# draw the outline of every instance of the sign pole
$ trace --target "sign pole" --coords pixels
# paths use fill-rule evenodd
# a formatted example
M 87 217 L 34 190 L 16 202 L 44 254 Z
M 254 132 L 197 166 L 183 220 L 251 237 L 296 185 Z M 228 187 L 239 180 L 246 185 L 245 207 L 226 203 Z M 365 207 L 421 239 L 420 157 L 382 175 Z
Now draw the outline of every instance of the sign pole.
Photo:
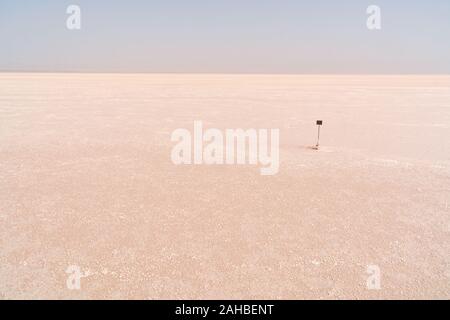
M 315 146 L 319 147 L 320 143 L 320 128 L 322 127 L 318 126 L 318 136 L 317 145 Z
M 316 148 L 318 151 L 320 144 L 320 134 L 321 126 L 323 125 L 323 121 L 321 120 L 317 120 L 316 123 L 318 127 L 318 138 Z

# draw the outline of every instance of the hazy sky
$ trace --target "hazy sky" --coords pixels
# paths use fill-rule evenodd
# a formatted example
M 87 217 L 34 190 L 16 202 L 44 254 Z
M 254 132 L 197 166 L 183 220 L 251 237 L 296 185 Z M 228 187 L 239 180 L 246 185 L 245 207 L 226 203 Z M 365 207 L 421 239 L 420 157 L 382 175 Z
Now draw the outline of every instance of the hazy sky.
M 308 0 L 127 0 L 42 0 L 38 1 L 14 0 L 0 0 L 0 71 L 109 71 L 154 72 L 297 73 L 450 73 L 450 0 Z M 382 31 L 369 31 L 366 26 L 366 9 L 372 3 L 382 8 Z M 66 29 L 66 8 L 72 4 L 80 5 L 82 12 L 82 29 L 75 31 Z

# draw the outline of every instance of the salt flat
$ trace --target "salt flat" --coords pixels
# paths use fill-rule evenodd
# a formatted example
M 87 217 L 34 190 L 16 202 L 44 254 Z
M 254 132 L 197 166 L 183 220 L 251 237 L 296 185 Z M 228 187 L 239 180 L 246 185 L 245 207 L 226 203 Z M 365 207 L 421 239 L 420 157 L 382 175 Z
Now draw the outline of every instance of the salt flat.
M 149 299 L 304 299 L 450 298 L 450 76 L 317 76 L 237 75 L 56 74 L 0 74 L 0 299 L 102 298 Z M 171 161 L 171 133 L 178 128 L 192 128 L 195 119 L 212 128 L 280 128 L 280 168 L 277 176 L 261 176 L 255 166 L 175 166 Z M 69 290 L 67 268 L 76 265 L 85 273 L 80 290 Z M 378 266 L 381 273 L 381 290 L 368 290 L 368 266 Z M 316 119 L 324 120 L 321 151 L 308 148 L 316 142 Z

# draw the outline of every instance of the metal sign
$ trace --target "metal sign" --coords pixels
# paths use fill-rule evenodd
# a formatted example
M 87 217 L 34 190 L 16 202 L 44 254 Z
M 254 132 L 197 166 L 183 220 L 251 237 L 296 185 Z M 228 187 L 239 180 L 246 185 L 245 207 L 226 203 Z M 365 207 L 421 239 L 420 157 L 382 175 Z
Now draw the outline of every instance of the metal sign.
M 319 149 L 320 141 L 320 129 L 323 124 L 323 121 L 321 120 L 317 120 L 316 123 L 318 127 L 318 138 L 317 143 L 315 149 L 319 150 L 317 149 Z

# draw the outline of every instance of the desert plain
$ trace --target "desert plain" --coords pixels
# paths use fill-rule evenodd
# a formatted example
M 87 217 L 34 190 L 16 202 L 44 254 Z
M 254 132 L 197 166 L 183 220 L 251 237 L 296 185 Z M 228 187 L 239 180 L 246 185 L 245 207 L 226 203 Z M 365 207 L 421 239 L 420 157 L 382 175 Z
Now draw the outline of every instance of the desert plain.
M 1 73 L 0 78 L 0 299 L 446 299 L 450 296 L 450 76 L 286 75 L 90 74 Z M 278 175 L 260 176 L 258 167 L 247 165 L 174 165 L 170 157 L 173 146 L 171 135 L 177 128 L 191 128 L 197 119 L 209 128 L 280 129 L 280 165 Z M 81 268 L 80 288 L 68 287 L 69 266 Z M 380 271 L 379 288 L 371 288 L 368 283 L 373 266 Z M 318 119 L 323 120 L 320 150 L 311 150 L 316 141 Z

